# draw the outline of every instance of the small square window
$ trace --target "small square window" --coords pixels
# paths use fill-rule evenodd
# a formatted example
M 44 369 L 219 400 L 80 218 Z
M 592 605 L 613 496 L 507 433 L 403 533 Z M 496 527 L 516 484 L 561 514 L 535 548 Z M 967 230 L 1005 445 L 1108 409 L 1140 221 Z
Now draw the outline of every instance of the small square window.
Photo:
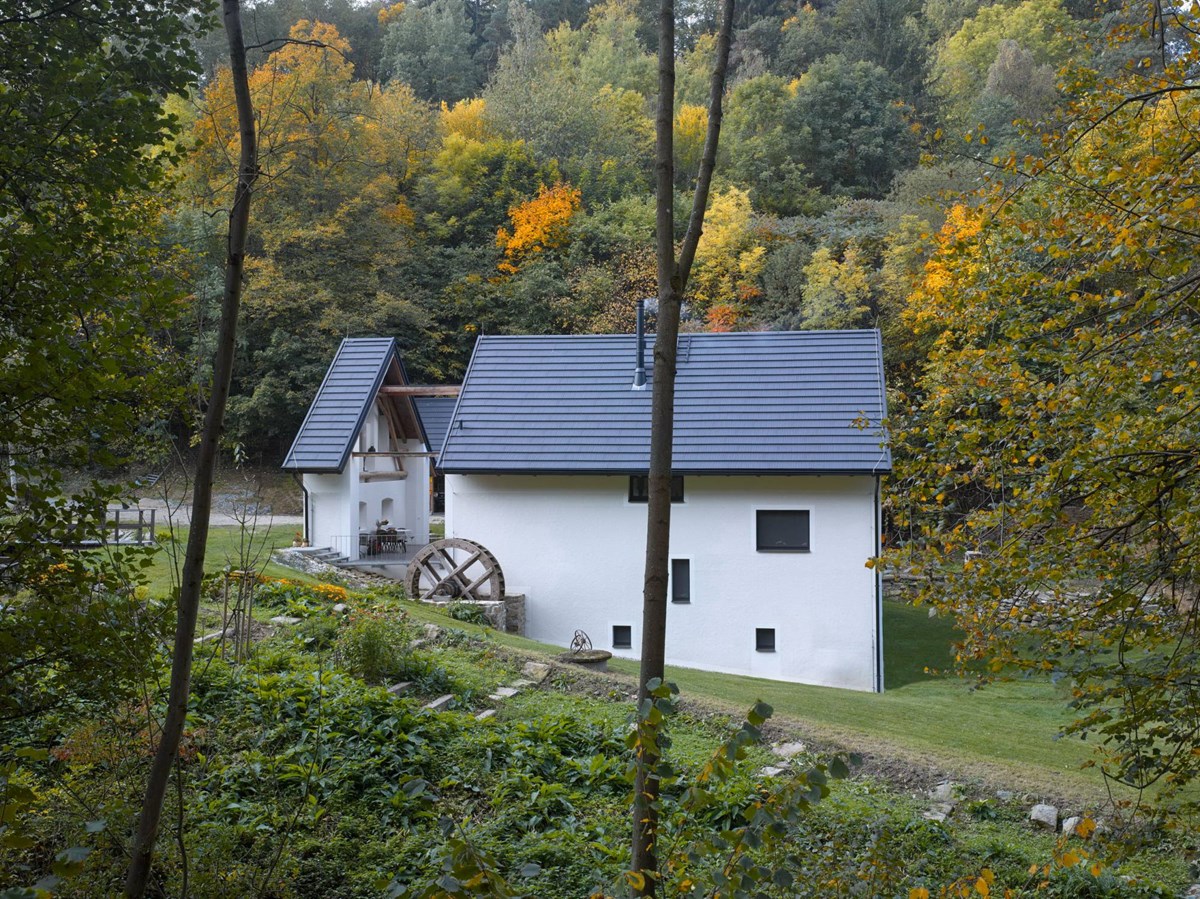
M 691 599 L 690 584 L 690 559 L 672 559 L 670 575 L 671 579 L 671 602 L 676 603 L 690 603 Z
M 756 651 L 761 652 L 776 652 L 775 628 L 756 628 L 755 632 L 756 638 Z
M 757 510 L 756 515 L 756 550 L 762 552 L 779 551 L 804 552 L 810 550 L 810 516 L 808 510 Z
M 640 475 L 632 475 L 629 482 L 629 503 L 647 503 L 649 493 L 648 476 Z M 684 501 L 684 480 L 682 475 L 671 477 L 671 503 L 680 503 Z
M 615 649 L 630 649 L 632 646 L 632 629 L 630 625 L 613 625 L 612 646 Z

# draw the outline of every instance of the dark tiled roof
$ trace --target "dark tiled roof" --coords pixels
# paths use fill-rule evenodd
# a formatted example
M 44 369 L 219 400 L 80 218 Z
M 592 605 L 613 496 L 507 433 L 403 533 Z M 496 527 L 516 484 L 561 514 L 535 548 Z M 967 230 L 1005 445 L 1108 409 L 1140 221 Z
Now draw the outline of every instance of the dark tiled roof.
M 391 338 L 354 338 L 343 341 L 316 395 L 305 419 L 283 464 L 284 469 L 306 472 L 341 472 L 352 450 L 353 443 L 384 379 L 390 360 L 397 356 L 396 341 Z
M 679 347 L 673 468 L 678 473 L 869 473 L 890 471 L 890 451 L 881 445 L 881 421 L 886 417 L 881 344 L 877 330 L 681 335 Z M 449 473 L 492 472 L 640 472 L 648 467 L 653 335 L 647 339 L 648 389 L 632 391 L 636 339 L 631 335 L 483 337 L 478 341 L 440 459 L 440 468 Z
M 440 455 L 457 401 L 457 397 L 415 397 L 414 401 L 429 442 L 430 451 Z

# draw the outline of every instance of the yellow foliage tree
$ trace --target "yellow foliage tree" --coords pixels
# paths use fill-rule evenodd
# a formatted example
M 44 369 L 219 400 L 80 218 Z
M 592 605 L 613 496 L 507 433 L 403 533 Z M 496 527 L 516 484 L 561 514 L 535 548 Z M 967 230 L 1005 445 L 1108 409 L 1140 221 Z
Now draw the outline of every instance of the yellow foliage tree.
M 682 104 L 675 120 L 674 145 L 676 164 L 676 180 L 678 184 L 688 185 L 694 180 L 699 170 L 708 123 L 708 114 L 706 108 L 700 105 Z
M 803 320 L 805 328 L 822 329 L 840 329 L 862 327 L 871 323 L 871 277 L 863 252 L 856 242 L 850 241 L 839 260 L 828 247 L 820 246 L 804 269 L 805 283 Z
M 498 266 L 503 271 L 514 274 L 524 260 L 543 251 L 564 245 L 568 239 L 567 228 L 572 217 L 581 207 L 581 193 L 567 184 L 560 183 L 550 188 L 542 187 L 537 197 L 512 207 L 508 212 L 512 231 L 502 227 L 497 234 L 497 244 L 503 248 L 506 257 Z
M 489 129 L 485 120 L 486 102 L 482 97 L 479 98 L 467 98 L 450 105 L 443 101 L 440 110 L 440 124 L 445 134 L 457 134 L 476 141 L 484 141 L 496 135 L 493 130 Z
M 732 328 L 747 306 L 760 292 L 757 281 L 765 260 L 765 249 L 757 240 L 752 224 L 752 209 L 748 192 L 731 186 L 727 191 L 714 193 L 706 216 L 704 232 L 699 244 L 691 280 L 689 299 L 699 313 L 707 318 L 710 310 L 717 305 L 727 306 L 710 322 L 724 331 Z

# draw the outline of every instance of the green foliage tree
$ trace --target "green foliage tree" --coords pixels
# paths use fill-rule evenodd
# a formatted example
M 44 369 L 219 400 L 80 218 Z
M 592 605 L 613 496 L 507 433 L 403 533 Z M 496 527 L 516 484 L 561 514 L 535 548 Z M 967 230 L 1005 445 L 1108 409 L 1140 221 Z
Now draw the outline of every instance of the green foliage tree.
M 385 66 L 391 77 L 407 84 L 423 99 L 442 102 L 453 101 L 475 95 L 482 86 L 482 68 L 476 61 L 477 42 L 472 32 L 464 0 L 434 0 L 426 5 L 406 4 L 398 15 L 389 22 L 384 48 Z
M 916 160 L 916 142 L 899 99 L 899 90 L 886 71 L 867 61 L 852 62 L 835 54 L 813 65 L 799 81 L 794 100 L 787 109 L 784 124 L 794 142 L 796 160 L 809 172 L 814 183 L 826 191 L 854 196 L 880 196 L 888 190 L 897 171 L 910 166 Z
M 501 59 L 485 94 L 487 118 L 494 128 L 505 135 L 524 140 L 542 164 L 556 163 L 565 178 L 582 190 L 585 204 L 612 200 L 646 185 L 649 167 L 650 129 L 645 97 L 635 86 L 647 84 L 653 70 L 651 58 L 638 47 L 635 37 L 636 23 L 628 6 L 614 3 L 597 7 L 583 27 L 575 31 L 564 25 L 544 36 L 538 32 L 535 18 L 520 6 L 511 8 L 514 42 Z
M 723 158 L 727 162 L 726 177 L 748 191 L 754 208 L 759 211 L 784 216 L 818 213 L 825 203 L 817 188 L 811 184 L 803 164 L 797 157 L 794 136 L 785 123 L 787 111 L 795 96 L 791 87 L 779 76 L 767 74 L 738 83 L 730 95 Z
M 946 117 L 951 126 L 970 127 L 969 110 L 988 82 L 988 73 L 995 62 L 1005 41 L 1013 41 L 1028 54 L 1034 66 L 1049 66 L 1055 69 L 1067 59 L 1071 47 L 1072 21 L 1059 0 L 1024 0 L 1016 6 L 994 5 L 984 7 L 974 16 L 966 20 L 939 50 L 931 72 L 931 89 L 944 104 Z M 1045 78 L 1036 71 L 1030 73 L 1036 81 Z
M 166 439 L 161 423 L 177 409 L 172 358 L 163 341 L 179 300 L 170 256 L 157 249 L 152 228 L 163 209 L 158 199 L 169 155 L 146 150 L 170 140 L 178 124 L 161 106 L 164 93 L 185 91 L 196 64 L 190 41 L 200 11 L 192 4 L 167 0 L 134 6 L 82 1 L 66 3 L 35 2 L 11 5 L 0 19 L 0 118 L 0 277 L 0 543 L 0 593 L 5 604 L 0 623 L 0 722 L 25 719 L 71 702 L 114 703 L 139 681 L 161 623 L 156 610 L 141 611 L 133 600 L 129 552 L 80 554 L 67 547 L 104 539 L 105 505 L 121 497 L 122 487 L 106 485 L 98 475 L 102 468 L 115 469 L 135 454 L 153 457 Z M 129 628 L 141 612 L 144 631 Z

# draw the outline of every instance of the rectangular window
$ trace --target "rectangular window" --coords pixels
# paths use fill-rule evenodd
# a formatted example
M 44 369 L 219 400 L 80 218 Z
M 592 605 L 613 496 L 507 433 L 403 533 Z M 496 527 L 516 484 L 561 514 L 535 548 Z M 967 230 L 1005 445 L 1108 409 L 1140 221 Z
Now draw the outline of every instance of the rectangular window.
M 613 625 L 612 646 L 615 649 L 630 649 L 632 646 L 632 628 L 628 625 Z
M 632 475 L 629 482 L 629 503 L 647 503 L 649 491 L 648 484 L 649 476 L 637 475 Z M 671 503 L 680 503 L 684 501 L 684 481 L 683 476 L 671 476 Z
M 670 575 L 671 581 L 671 601 L 675 603 L 690 603 L 691 599 L 690 582 L 690 559 L 672 559 Z
M 761 652 L 775 652 L 776 648 L 775 635 L 775 629 L 771 628 L 756 628 L 755 632 L 756 638 L 756 651 Z
M 757 510 L 756 515 L 756 547 L 759 552 L 780 551 L 810 551 L 810 518 L 808 510 Z

